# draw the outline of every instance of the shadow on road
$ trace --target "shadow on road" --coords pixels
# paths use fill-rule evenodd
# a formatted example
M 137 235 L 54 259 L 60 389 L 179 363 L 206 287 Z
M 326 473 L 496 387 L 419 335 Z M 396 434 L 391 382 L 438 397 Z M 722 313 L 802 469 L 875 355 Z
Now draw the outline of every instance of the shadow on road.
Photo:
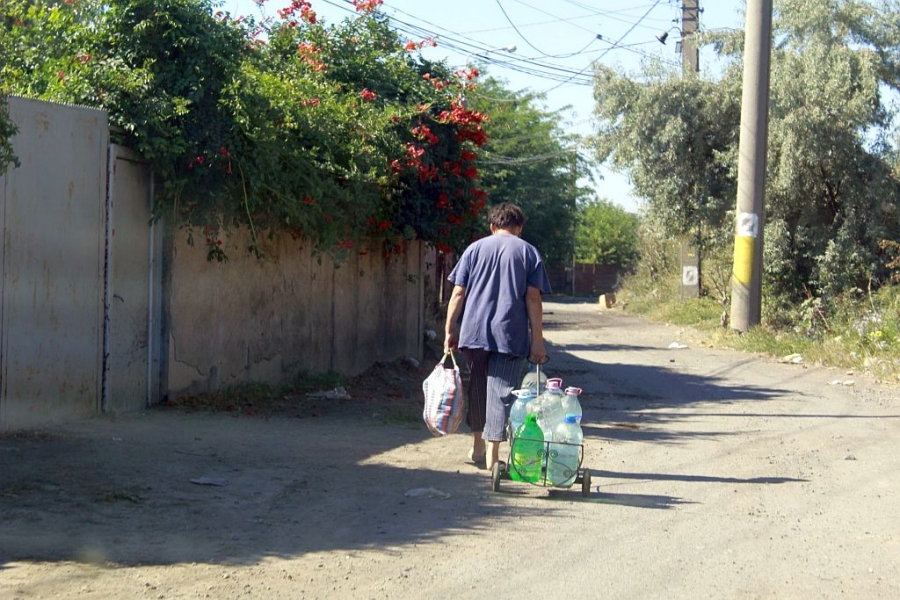
M 319 419 L 237 419 L 172 413 L 143 422 L 102 421 L 86 433 L 28 438 L 0 437 L 0 569 L 14 561 L 79 561 L 162 565 L 178 563 L 251 564 L 265 557 L 295 556 L 318 552 L 427 543 L 461 531 L 497 530 L 507 519 L 552 518 L 555 510 L 524 500 L 534 495 L 512 485 L 499 494 L 490 493 L 486 473 L 461 467 L 434 469 L 423 451 L 447 453 L 452 445 L 436 446 L 423 424 L 383 425 L 373 435 L 371 422 L 340 422 L 338 416 Z M 693 437 L 717 438 L 728 433 L 679 431 L 677 426 L 692 403 L 764 401 L 787 392 L 781 389 L 730 383 L 727 372 L 702 377 L 640 360 L 643 353 L 659 352 L 659 347 L 637 339 L 622 345 L 591 344 L 589 339 L 606 325 L 591 313 L 568 316 L 561 311 L 547 316 L 548 332 L 575 328 L 586 341 L 564 346 L 549 344 L 553 360 L 547 374 L 564 377 L 566 384 L 583 386 L 586 444 L 615 439 L 645 444 L 673 443 Z M 604 490 L 584 500 L 577 492 L 547 494 L 549 499 L 665 510 L 691 503 L 672 496 L 610 493 Z M 732 483 L 789 483 L 801 480 L 763 476 L 743 479 L 657 473 L 630 473 L 591 469 L 600 488 L 610 478 Z M 628 364 L 612 364 L 576 356 L 581 352 L 627 352 L 637 357 Z M 432 488 L 449 491 L 450 498 L 407 498 L 406 490 Z M 197 476 L 228 479 L 228 485 L 220 487 L 191 484 Z M 371 460 L 383 454 L 393 458 L 380 462 Z
M 807 482 L 807 479 L 783 477 L 765 477 L 739 478 L 714 476 L 658 473 L 640 473 L 612 471 L 600 469 L 591 471 L 601 477 L 613 479 L 625 479 L 651 481 L 675 481 L 709 483 L 752 484 L 777 484 L 793 482 L 798 483 Z

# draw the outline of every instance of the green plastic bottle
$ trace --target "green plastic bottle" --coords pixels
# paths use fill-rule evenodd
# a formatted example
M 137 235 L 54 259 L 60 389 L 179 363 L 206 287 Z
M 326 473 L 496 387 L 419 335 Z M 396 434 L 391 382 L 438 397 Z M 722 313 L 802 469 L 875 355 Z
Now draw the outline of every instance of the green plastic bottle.
M 515 480 L 534 483 L 541 481 L 542 471 L 542 459 L 545 448 L 543 432 L 537 422 L 537 415 L 533 413 L 527 415 L 524 422 L 516 432 L 513 442 L 510 473 L 510 477 Z

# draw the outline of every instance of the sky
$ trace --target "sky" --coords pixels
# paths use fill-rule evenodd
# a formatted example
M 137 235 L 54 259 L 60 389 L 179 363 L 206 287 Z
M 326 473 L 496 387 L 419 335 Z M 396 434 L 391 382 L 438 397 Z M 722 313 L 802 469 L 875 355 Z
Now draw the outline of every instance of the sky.
M 546 94 L 543 106 L 548 111 L 561 111 L 563 130 L 586 137 L 593 132 L 592 65 L 597 61 L 625 72 L 637 73 L 643 60 L 655 56 L 680 69 L 681 60 L 675 45 L 680 38 L 681 0 L 444 0 L 384 0 L 381 10 L 391 18 L 404 38 L 416 41 L 432 36 L 438 46 L 424 50 L 425 58 L 446 61 L 453 68 L 467 64 L 484 66 L 490 75 L 506 81 L 507 86 L 514 90 Z M 744 0 L 701 0 L 700 30 L 744 27 Z M 596 195 L 633 212 L 639 211 L 639 201 L 633 197 L 627 177 L 600 164 L 594 172 Z M 233 15 L 274 16 L 276 10 L 289 4 L 289 0 L 266 0 L 262 9 L 252 0 L 223 0 L 222 8 Z M 310 0 L 319 20 L 335 23 L 356 14 L 350 0 Z M 716 67 L 711 56 L 703 52 L 700 57 L 700 73 Z M 662 32 L 669 32 L 665 45 L 656 40 Z

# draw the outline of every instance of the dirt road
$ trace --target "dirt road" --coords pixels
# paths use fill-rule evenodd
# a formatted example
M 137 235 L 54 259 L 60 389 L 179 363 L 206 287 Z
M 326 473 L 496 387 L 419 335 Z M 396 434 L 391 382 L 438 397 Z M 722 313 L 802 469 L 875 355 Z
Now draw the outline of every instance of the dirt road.
M 584 389 L 585 464 L 593 473 L 594 493 L 583 499 L 578 488 L 555 491 L 504 480 L 500 493 L 492 493 L 488 474 L 465 462 L 467 435 L 432 438 L 417 418 L 419 376 L 396 382 L 391 409 L 357 388 L 342 410 L 299 409 L 292 415 L 190 412 L 170 409 L 72 424 L 38 433 L 0 438 L 0 598 L 562 598 L 900 598 L 900 493 L 897 486 L 900 440 L 900 392 L 853 374 L 701 347 L 690 332 L 646 323 L 617 311 L 599 313 L 595 303 L 549 301 L 545 306 L 551 361 L 546 371 Z

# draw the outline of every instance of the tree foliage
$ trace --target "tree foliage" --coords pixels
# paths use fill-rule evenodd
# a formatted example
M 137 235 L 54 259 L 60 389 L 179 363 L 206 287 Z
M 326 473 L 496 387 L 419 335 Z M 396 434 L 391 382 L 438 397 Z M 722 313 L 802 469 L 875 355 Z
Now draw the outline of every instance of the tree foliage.
M 900 40 L 900 9 L 895 2 L 867 2 L 860 0 L 784 0 L 777 5 L 772 62 L 769 127 L 764 270 L 768 296 L 791 305 L 808 296 L 827 295 L 888 280 L 887 259 L 879 242 L 900 237 L 895 152 L 891 141 L 896 111 L 884 98 L 888 89 L 897 89 Z M 602 67 L 597 73 L 596 94 L 602 126 L 597 137 L 597 155 L 630 173 L 638 194 L 646 200 L 649 217 L 664 225 L 666 235 L 692 234 L 706 253 L 728 254 L 733 232 L 743 46 L 740 32 L 709 34 L 705 42 L 713 44 L 728 65 L 718 79 L 700 79 L 648 66 L 640 82 Z
M 645 200 L 649 218 L 659 221 L 669 236 L 691 239 L 702 254 L 715 247 L 733 209 L 735 189 L 734 147 L 736 143 L 740 113 L 739 96 L 733 85 L 718 84 L 693 77 L 685 78 L 657 66 L 649 68 L 647 81 L 636 81 L 601 65 L 596 72 L 595 95 L 601 126 L 595 139 L 597 158 L 602 161 L 609 160 L 615 168 L 628 172 L 637 195 Z
M 447 250 L 463 248 L 481 230 L 479 218 L 486 204 L 486 193 L 478 187 L 476 160 L 486 138 L 483 114 L 466 108 L 457 99 L 470 82 L 466 73 L 454 73 L 444 64 L 425 61 L 419 51 L 427 41 L 402 40 L 378 10 L 379 0 L 355 0 L 359 16 L 331 26 L 319 22 L 309 2 L 294 0 L 271 20 L 234 19 L 207 0 L 74 0 L 64 3 L 24 0 L 9 0 L 0 5 L 0 77 L 7 92 L 44 99 L 98 106 L 109 110 L 111 123 L 122 131 L 120 142 L 135 148 L 150 162 L 159 181 L 156 208 L 192 229 L 201 226 L 212 256 L 222 257 L 216 238 L 221 227 L 244 225 L 255 231 L 285 231 L 339 257 L 353 251 L 404 252 L 407 241 L 418 238 Z
M 520 205 L 528 220 L 522 236 L 537 247 L 548 262 L 569 261 L 574 251 L 574 234 L 577 203 L 589 195 L 589 191 L 577 183 L 577 172 L 588 172 L 578 151 L 578 138 L 562 131 L 560 113 L 547 111 L 540 104 L 541 97 L 508 89 L 501 80 L 487 77 L 465 98 L 471 107 L 491 116 L 484 126 L 489 138 L 479 162 L 482 185 L 493 202 L 508 201 Z
M 607 200 L 592 200 L 579 207 L 579 216 L 576 231 L 576 261 L 615 265 L 625 268 L 633 267 L 639 256 L 639 232 L 640 220 L 637 215 L 629 212 Z

